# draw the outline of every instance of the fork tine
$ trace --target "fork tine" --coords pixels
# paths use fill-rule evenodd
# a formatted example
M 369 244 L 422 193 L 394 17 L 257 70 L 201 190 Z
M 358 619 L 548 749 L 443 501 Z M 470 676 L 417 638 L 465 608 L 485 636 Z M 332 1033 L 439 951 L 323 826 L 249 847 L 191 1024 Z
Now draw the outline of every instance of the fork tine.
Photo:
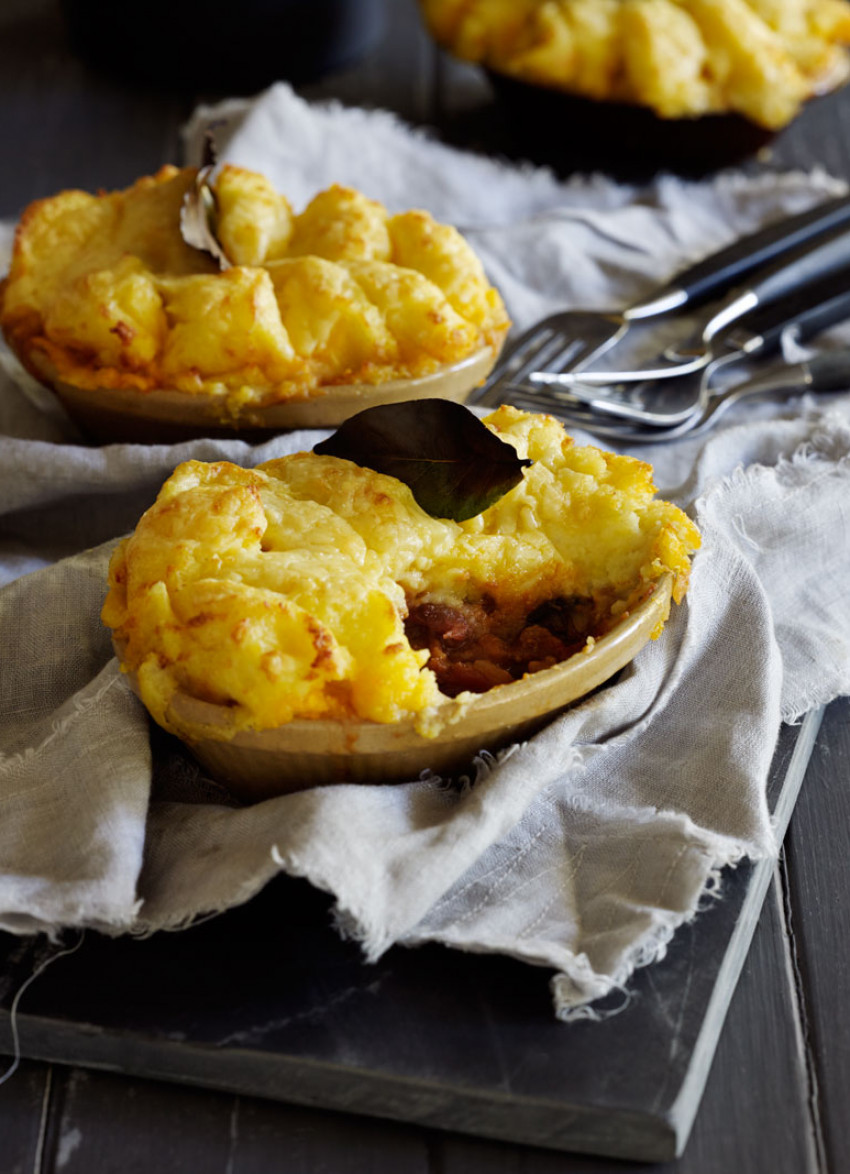
M 534 370 L 543 369 L 559 373 L 568 363 L 571 368 L 596 351 L 597 345 L 590 341 L 563 334 L 554 329 L 551 323 L 545 320 L 524 334 L 498 364 L 491 375 L 482 395 L 490 399 L 496 394 L 503 394 L 507 383 L 522 384 Z
M 584 428 L 589 428 L 592 422 L 590 413 L 582 414 L 580 410 L 575 414 L 570 410 L 570 406 L 563 402 L 545 395 L 541 396 L 534 392 L 529 392 L 526 387 L 510 386 L 506 390 L 506 396 L 513 405 L 524 409 L 537 412 L 544 411 L 567 423 L 574 424 Z
M 504 390 L 509 383 L 521 383 L 535 370 L 543 369 L 556 373 L 586 365 L 591 358 L 613 345 L 628 325 L 623 316 L 596 311 L 566 310 L 552 314 L 529 327 L 514 341 L 507 345 L 484 386 L 472 402 L 487 404 L 504 397 Z
M 504 389 L 508 384 L 523 381 L 541 362 L 544 366 L 551 350 L 557 350 L 557 336 L 553 335 L 549 323 L 545 321 L 537 324 L 520 337 L 507 353 L 503 353 L 501 358 L 494 368 L 483 388 L 475 397 L 475 403 L 488 404 L 504 397 Z
M 560 370 L 559 363 L 563 364 L 566 360 L 574 345 L 572 341 L 565 343 L 563 336 L 553 332 L 545 339 L 541 339 L 533 353 L 527 353 L 522 364 L 517 368 L 512 368 L 511 377 L 514 382 L 523 382 L 540 363 L 548 370 Z
M 600 348 L 599 340 L 587 338 L 581 339 L 575 338 L 565 350 L 564 354 L 559 357 L 559 366 L 548 368 L 557 373 L 562 372 L 568 363 L 570 370 L 576 371 L 580 370 L 585 362 L 598 355 Z
M 553 332 L 547 320 L 529 329 L 505 350 L 497 366 L 497 370 L 500 374 L 515 370 L 522 365 L 527 364 L 531 358 L 538 356 L 541 350 L 553 336 Z
M 511 403 L 537 411 L 543 410 L 555 415 L 574 411 L 581 415 L 590 413 L 586 404 L 571 396 L 569 392 L 560 391 L 557 395 L 551 394 L 551 389 L 525 383 L 507 383 L 503 389 L 504 395 Z
M 599 417 L 587 402 L 574 396 L 566 389 L 556 389 L 543 385 L 519 384 L 515 383 L 507 386 L 504 390 L 510 397 L 512 403 L 535 410 L 544 410 L 563 419 L 567 419 L 588 427 L 592 421 L 600 420 L 607 424 L 618 424 L 622 422 L 621 417 Z

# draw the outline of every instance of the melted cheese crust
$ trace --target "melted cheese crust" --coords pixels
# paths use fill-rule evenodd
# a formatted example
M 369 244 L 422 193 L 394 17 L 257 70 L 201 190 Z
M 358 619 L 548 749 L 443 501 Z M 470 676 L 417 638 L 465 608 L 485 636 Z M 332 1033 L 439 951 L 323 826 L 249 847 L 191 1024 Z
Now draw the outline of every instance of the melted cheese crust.
M 654 580 L 669 571 L 675 576 L 674 599 L 682 600 L 699 535 L 692 521 L 674 505 L 655 500 L 651 466 L 635 459 L 576 445 L 555 419 L 502 407 L 484 422 L 532 462 L 521 483 L 485 512 L 462 523 L 427 516 L 402 482 L 337 458 L 304 452 L 270 461 L 251 472 L 228 463 L 186 462 L 174 472 L 131 536 L 115 550 L 103 618 L 123 648 L 123 667 L 136 672 L 142 699 L 158 722 L 187 738 L 193 731 L 174 727 L 167 708 L 176 690 L 231 707 L 236 728 L 271 729 L 297 717 L 391 722 L 410 716 L 426 719 L 444 698 L 427 663 L 429 651 L 410 647 L 404 624 L 410 606 L 426 601 L 461 607 L 485 598 L 523 617 L 551 599 L 590 599 L 596 610 L 596 635 L 645 598 Z
M 461 235 L 421 210 L 394 215 L 356 190 L 337 186 L 318 194 L 298 215 L 260 174 L 225 165 L 217 177 L 218 235 L 234 266 L 222 272 L 205 254 L 184 244 L 179 231 L 180 207 L 196 171 L 169 167 L 123 191 L 97 195 L 72 190 L 30 205 L 18 226 L 10 273 L 0 293 L 0 324 L 12 348 L 37 377 L 52 369 L 63 381 L 85 388 L 162 388 L 261 405 L 320 394 L 323 388 L 350 383 L 374 384 L 426 375 L 489 346 L 497 350 L 510 324 L 500 298 L 486 278 L 480 262 Z
M 434 38 L 455 54 L 534 84 L 561 89 L 593 99 L 618 101 L 647 106 L 664 118 L 692 117 L 715 112 L 735 112 L 766 128 L 775 129 L 788 124 L 808 97 L 840 84 L 848 75 L 847 45 L 850 41 L 850 5 L 844 0 L 419 0 Z

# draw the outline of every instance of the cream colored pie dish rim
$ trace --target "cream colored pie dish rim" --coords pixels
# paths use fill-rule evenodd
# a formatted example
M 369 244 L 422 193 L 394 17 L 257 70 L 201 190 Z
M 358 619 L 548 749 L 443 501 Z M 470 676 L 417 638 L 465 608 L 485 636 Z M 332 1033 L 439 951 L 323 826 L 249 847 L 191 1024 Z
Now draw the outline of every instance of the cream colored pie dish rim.
M 173 433 L 201 435 L 260 432 L 271 433 L 299 428 L 336 427 L 353 415 L 371 406 L 437 397 L 463 403 L 477 386 L 483 384 L 496 362 L 498 349 L 487 345 L 458 362 L 413 379 L 394 380 L 376 384 L 364 383 L 328 385 L 312 390 L 310 396 L 286 398 L 264 404 L 250 404 L 232 411 L 225 396 L 160 389 L 142 391 L 132 388 L 84 388 L 62 380 L 45 356 L 40 360 L 40 379 L 51 389 L 73 420 L 95 438 L 105 440 L 142 440 L 173 439 Z
M 432 739 L 417 732 L 413 718 L 390 723 L 361 721 L 295 720 L 276 728 L 259 731 L 241 730 L 222 741 L 221 732 L 233 721 L 227 707 L 202 701 L 178 690 L 169 707 L 178 723 L 218 730 L 218 737 L 186 742 L 203 767 L 242 802 L 255 802 L 314 786 L 341 783 L 384 783 L 412 781 L 429 769 L 438 775 L 468 771 L 476 754 L 524 740 L 570 704 L 585 697 L 629 663 L 659 633 L 670 611 L 674 576 L 667 572 L 654 583 L 652 593 L 608 632 L 560 664 L 479 694 L 464 694 L 441 705 L 436 718 L 442 730 Z M 129 672 L 129 684 L 136 691 L 135 674 Z M 121 659 L 121 642 L 114 641 L 117 656 Z

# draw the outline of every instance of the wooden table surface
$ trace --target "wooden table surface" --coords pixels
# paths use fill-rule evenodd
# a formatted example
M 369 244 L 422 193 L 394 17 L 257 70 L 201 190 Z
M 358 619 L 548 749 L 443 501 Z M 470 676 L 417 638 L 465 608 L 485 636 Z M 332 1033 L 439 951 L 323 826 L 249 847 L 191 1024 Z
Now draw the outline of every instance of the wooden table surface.
M 683 1158 L 672 1164 L 643 1168 L 679 1174 L 844 1174 L 850 1167 L 850 857 L 846 848 L 850 819 L 850 700 L 841 700 L 828 707 L 770 892 L 726 1022 L 698 1117 Z M 26 1060 L 0 1089 L 0 1174 L 150 1174 L 270 1174 L 274 1171 L 339 1174 L 391 1171 L 395 1174 L 604 1174 L 630 1168 L 629 1164 L 490 1142 L 409 1126 Z M 202 95 L 148 90 L 105 78 L 87 69 L 71 52 L 58 4 L 50 0 L 2 0 L 0 15 L 0 217 L 15 217 L 28 201 L 65 187 L 118 188 L 180 156 L 179 127 L 199 99 L 223 96 L 221 89 Z M 387 0 L 384 38 L 358 65 L 299 88 L 307 98 L 335 96 L 347 103 L 386 107 L 458 144 L 510 153 L 515 149 L 494 108 L 486 82 L 473 70 L 450 62 L 435 51 L 422 31 L 414 0 Z M 819 167 L 850 180 L 850 90 L 818 102 L 777 139 L 769 157 L 749 166 L 766 170 Z M 796 1066 L 781 1062 L 784 1055 L 802 1059 Z

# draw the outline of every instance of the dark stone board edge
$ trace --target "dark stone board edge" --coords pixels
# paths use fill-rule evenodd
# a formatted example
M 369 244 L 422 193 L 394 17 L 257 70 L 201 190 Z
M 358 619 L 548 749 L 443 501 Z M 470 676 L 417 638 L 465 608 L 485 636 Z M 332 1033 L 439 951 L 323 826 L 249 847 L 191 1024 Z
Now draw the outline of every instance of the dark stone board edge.
M 669 1120 L 677 1138 L 676 1157 L 680 1156 L 687 1142 L 699 1105 L 728 1008 L 748 952 L 777 861 L 771 857 L 754 863 L 747 891 L 705 1014 L 703 1026 L 695 1046 L 688 1072 L 669 1114 Z M 796 733 L 796 738 L 784 774 L 774 769 L 773 780 L 779 788 L 776 796 L 770 796 L 777 843 L 783 842 L 825 712 L 821 708 L 806 715 Z
M 168 1039 L 149 1039 L 128 1030 L 110 1030 L 86 1023 L 69 1024 L 47 1016 L 19 1014 L 18 1023 L 25 1057 L 255 1096 L 297 1104 L 408 1122 L 421 1126 L 522 1144 L 650 1162 L 669 1161 L 682 1154 L 695 1118 L 728 1007 L 734 992 L 776 863 L 772 857 L 755 863 L 745 860 L 731 876 L 728 891 L 718 908 L 726 938 L 724 954 L 682 1084 L 656 1111 L 641 1111 L 627 1105 L 598 1105 L 468 1088 L 298 1056 L 186 1042 L 175 1052 Z M 769 796 L 779 841 L 784 835 L 818 731 L 823 711 L 810 713 L 799 727 L 783 727 L 771 770 Z M 12 1050 L 13 1041 L 9 1011 L 0 1007 L 0 1048 Z M 679 932 L 694 933 L 697 941 L 712 912 L 711 908 Z

